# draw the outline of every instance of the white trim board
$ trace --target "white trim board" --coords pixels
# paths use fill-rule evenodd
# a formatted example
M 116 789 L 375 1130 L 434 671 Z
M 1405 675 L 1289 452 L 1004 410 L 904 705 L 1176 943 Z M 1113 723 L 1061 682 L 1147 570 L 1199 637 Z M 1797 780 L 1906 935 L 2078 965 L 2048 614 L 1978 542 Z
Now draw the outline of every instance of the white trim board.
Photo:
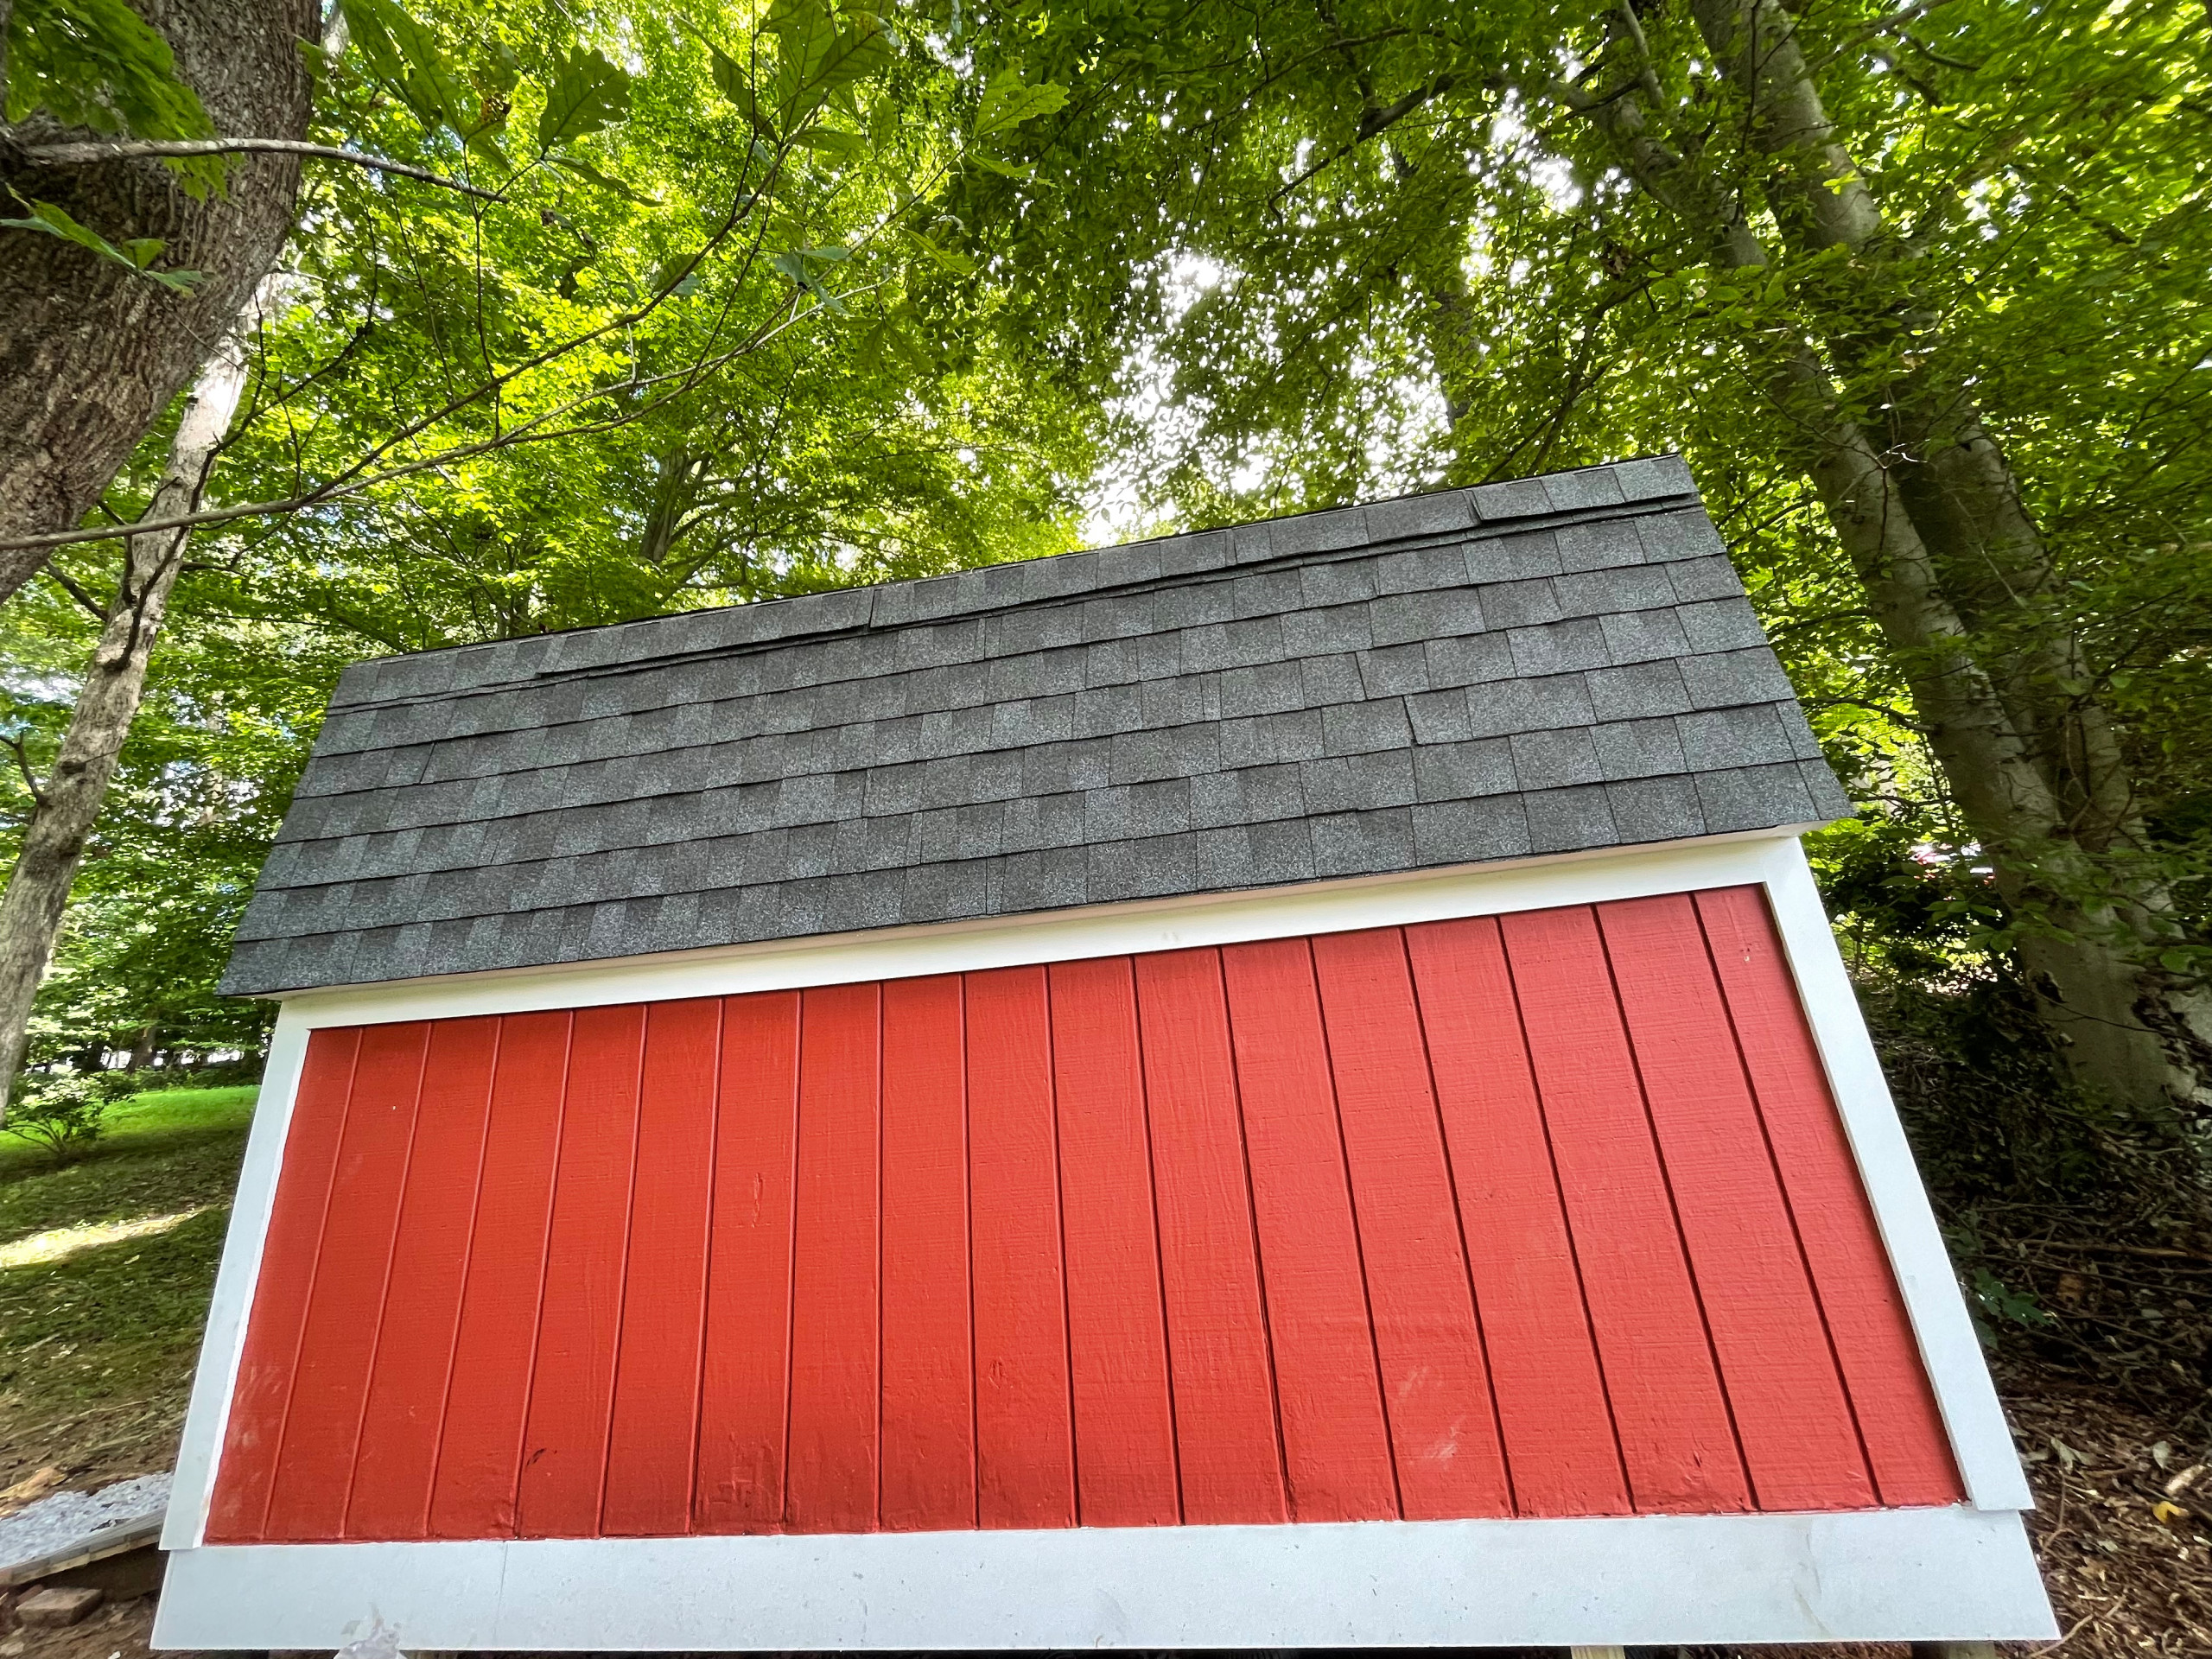
M 173 1555 L 153 1638 L 156 1647 L 334 1649 L 383 1626 L 402 1649 L 862 1649 L 1547 1645 L 2050 1638 L 2057 1634 L 2018 1516 L 1946 1509 L 1816 1516 L 1783 1515 L 628 1540 L 203 1548 Z
M 501 1551 L 499 1572 L 519 1571 L 558 1607 L 575 1607 L 560 1576 L 575 1551 L 691 1551 L 771 1541 L 681 1540 L 199 1548 L 308 1032 L 321 1027 L 732 994 L 1295 936 L 1738 885 L 1765 887 L 1973 1505 L 1995 1519 L 2033 1504 L 1948 1258 L 1796 838 L 1767 835 L 1574 857 L 1125 906 L 538 970 L 321 991 L 284 1001 L 248 1149 L 183 1439 L 163 1547 L 175 1552 L 168 1599 L 184 1620 L 242 1594 L 253 1605 L 321 1571 L 306 1564 L 343 1559 L 412 1563 L 391 1595 L 412 1597 L 469 1550 Z M 1876 1516 L 1700 1518 L 1715 1538 L 1760 1535 L 1768 1522 L 1797 1527 L 1815 1558 Z M 1614 1635 L 1580 1626 L 1574 1642 L 1843 1639 L 1818 1633 L 1730 1637 L 1701 1624 L 1685 1636 Z M 1633 1551 L 1660 1536 L 1661 1517 L 1631 1522 L 1422 1523 L 1471 1529 L 1654 1526 L 1621 1537 Z M 257 1623 L 251 1640 L 193 1637 L 187 1646 L 308 1647 L 322 1640 L 269 1634 Z M 649 1646 L 628 1637 L 605 1643 L 509 1633 L 492 1647 Z M 1287 1645 L 1398 1641 L 1397 1636 L 1345 1637 L 1325 1621 Z M 1476 1623 L 1452 1636 L 1452 1644 L 1571 1640 L 1467 1633 L 1507 1627 Z M 1312 1539 L 1316 1529 L 1165 1529 L 1178 1536 L 1258 1533 Z M 1993 1633 L 1937 1622 L 1903 1633 L 1922 1639 L 1967 1639 Z M 792 1540 L 760 1558 L 787 1564 L 821 1541 Z M 737 1644 L 791 1648 L 846 1644 L 795 1637 Z M 990 1645 L 964 1635 L 939 1643 L 901 1638 L 883 1646 Z M 1208 1645 L 1198 1637 L 1155 1634 L 1136 1646 Z M 1493 1552 L 1507 1580 L 1524 1571 L 1508 1546 Z M 1115 1541 L 1137 1535 L 1086 1530 L 1037 1536 Z M 958 1586 L 916 1582 L 906 1586 L 921 1603 Z M 1961 1558 L 1932 1575 L 1931 1586 L 1973 1566 Z M 702 1628 L 667 1645 L 713 1645 Z M 1076 1646 L 1070 1637 L 1013 1645 Z M 283 1580 L 259 1576 L 282 1559 Z M 1248 1633 L 1228 1645 L 1269 1645 Z M 423 1637 L 423 1648 L 470 1645 Z M 1544 1568 L 1554 1584 L 1569 1561 Z M 1870 1534 L 1910 1541 L 1919 1533 Z M 916 1563 L 956 1559 L 921 1553 Z

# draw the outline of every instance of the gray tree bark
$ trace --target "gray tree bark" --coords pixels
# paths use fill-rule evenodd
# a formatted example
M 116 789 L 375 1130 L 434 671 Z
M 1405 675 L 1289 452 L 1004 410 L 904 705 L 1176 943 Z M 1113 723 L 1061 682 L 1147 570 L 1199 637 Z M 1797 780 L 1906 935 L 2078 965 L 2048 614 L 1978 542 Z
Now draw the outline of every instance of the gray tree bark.
M 124 569 L 60 751 L 35 800 L 16 863 L 0 902 L 0 1115 L 22 1064 L 31 1006 L 51 960 L 74 877 L 143 696 L 148 665 L 190 537 L 188 529 L 129 537 Z M 250 300 L 207 357 L 188 395 L 162 479 L 146 512 L 151 520 L 194 510 L 241 397 L 247 377 L 245 339 L 257 312 L 257 298 Z
M 0 542 L 75 527 L 96 502 L 142 437 L 194 373 L 276 257 L 293 221 L 300 162 L 295 155 L 256 154 L 232 162 L 224 191 L 196 200 L 159 161 L 143 158 L 64 166 L 38 162 L 23 155 L 27 145 L 91 137 L 39 118 L 0 130 L 0 183 L 30 199 L 51 201 L 112 242 L 148 236 L 166 241 L 163 266 L 200 270 L 206 280 L 181 295 L 51 235 L 0 230 Z M 138 10 L 171 45 L 180 77 L 194 88 L 222 134 L 301 140 L 308 129 L 312 84 L 301 45 L 318 36 L 315 0 L 135 0 Z M 0 550 L 0 603 L 45 565 L 44 550 Z

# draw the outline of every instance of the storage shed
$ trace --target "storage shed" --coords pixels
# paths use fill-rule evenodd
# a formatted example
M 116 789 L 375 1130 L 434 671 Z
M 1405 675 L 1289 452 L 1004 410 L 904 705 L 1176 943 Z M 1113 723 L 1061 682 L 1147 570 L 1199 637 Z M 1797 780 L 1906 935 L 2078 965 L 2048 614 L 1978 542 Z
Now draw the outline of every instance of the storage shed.
M 328 1649 L 384 1627 L 409 1649 L 1181 1648 L 2033 1638 L 2055 1633 L 2019 1520 L 2029 1493 L 1796 838 L 1847 810 L 1680 461 L 1662 457 L 899 584 L 361 664 L 346 673 L 240 932 L 226 988 L 283 1001 L 179 1464 L 159 1640 L 201 1649 Z

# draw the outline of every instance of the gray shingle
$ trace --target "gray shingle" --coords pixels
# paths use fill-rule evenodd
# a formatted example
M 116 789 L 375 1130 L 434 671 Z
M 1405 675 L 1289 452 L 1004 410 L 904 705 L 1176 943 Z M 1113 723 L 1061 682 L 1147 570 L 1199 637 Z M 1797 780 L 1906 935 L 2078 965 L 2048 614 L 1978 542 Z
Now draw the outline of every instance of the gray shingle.
M 1525 677 L 1548 676 L 1610 664 L 1611 659 L 1601 623 L 1616 620 L 1607 619 L 1576 619 L 1541 626 L 1513 629 L 1507 633 L 1516 671 Z
M 1414 753 L 1418 800 L 1427 803 L 1460 800 L 1508 794 L 1519 787 L 1510 741 L 1501 737 L 1424 747 Z
M 1373 645 L 1379 647 L 1414 641 L 1424 641 L 1443 635 L 1465 635 L 1480 632 L 1486 626 L 1482 601 L 1472 588 L 1459 588 L 1427 593 L 1389 595 L 1374 601 L 1368 608 Z
M 1591 733 L 1602 776 L 1610 782 L 1682 773 L 1688 769 L 1675 721 L 1664 717 L 1611 722 L 1596 727 Z
M 1468 582 L 1478 585 L 1555 575 L 1563 569 L 1557 535 L 1547 530 L 1476 538 L 1461 550 Z
M 1317 878 L 1373 874 L 1412 868 L 1415 861 L 1411 808 L 1401 807 L 1379 810 L 1317 816 L 1308 821 L 1312 842 L 1314 873 Z
M 1403 748 L 1303 762 L 1300 767 L 1302 791 L 1308 812 L 1320 814 L 1410 804 L 1415 798 L 1414 752 Z
M 1554 509 L 1563 512 L 1578 511 L 1620 505 L 1624 499 L 1622 488 L 1611 467 L 1598 467 L 1546 475 L 1542 481 Z
M 1847 810 L 1678 461 L 1662 459 L 902 583 L 440 652 L 348 670 L 242 927 L 225 986 L 244 992 L 508 968 L 1506 858 L 1815 821 Z
M 1710 832 L 1717 833 L 1814 822 L 1821 817 L 1796 761 L 1777 765 L 1697 773 L 1695 777 L 1702 811 Z
M 1694 704 L 1683 682 L 1685 665 L 1670 661 L 1637 663 L 1616 668 L 1595 670 L 1585 677 L 1596 720 L 1610 721 L 1686 712 Z
M 1619 832 L 1611 815 L 1605 787 L 1592 785 L 1529 793 L 1521 797 L 1528 815 L 1531 852 L 1539 853 L 1581 850 L 1619 844 Z
M 1682 715 L 1675 718 L 1689 770 L 1703 772 L 1764 765 L 1800 758 L 1793 751 L 1788 733 L 1773 705 L 1752 706 Z
M 1467 493 L 1455 490 L 1412 496 L 1367 506 L 1368 530 L 1376 543 L 1433 535 L 1448 535 L 1467 528 L 1474 521 Z
M 1579 726 L 1567 728 L 1517 734 L 1510 739 L 1518 785 L 1524 791 L 1548 790 L 1598 782 L 1603 777 L 1590 728 Z
M 1550 498 L 1541 480 L 1525 480 L 1478 486 L 1471 492 L 1471 505 L 1478 518 L 1484 524 L 1545 514 L 1553 510 Z
M 1685 707 L 1713 708 L 1745 703 L 1792 699 L 1795 691 L 1771 652 L 1763 647 L 1690 657 L 1675 665 L 1685 685 Z
M 1529 830 L 1522 797 L 1515 795 L 1421 804 L 1413 809 L 1416 856 L 1421 865 L 1469 863 L 1522 857 L 1530 851 Z
M 1707 515 L 1700 509 L 1640 516 L 1635 523 L 1645 559 L 1655 563 L 1725 555 L 1725 547 Z
M 1429 686 L 1427 651 L 1428 641 L 1420 640 L 1359 654 L 1357 659 L 1358 682 L 1367 696 L 1378 697 L 1426 691 Z
M 1606 798 L 1622 844 L 1652 842 L 1701 836 L 1707 830 L 1694 779 L 1675 776 L 1649 778 L 1609 783 L 1605 787 Z
M 1411 744 L 1412 736 L 1405 709 L 1399 700 L 1392 698 L 1331 707 L 1322 710 L 1325 751 L 1331 755 L 1344 755 L 1389 749 L 1402 750 Z
M 1195 837 L 1188 835 L 1172 835 L 1148 840 L 1092 845 L 1089 849 L 1088 897 L 1090 903 L 1107 903 L 1190 892 L 1195 884 Z

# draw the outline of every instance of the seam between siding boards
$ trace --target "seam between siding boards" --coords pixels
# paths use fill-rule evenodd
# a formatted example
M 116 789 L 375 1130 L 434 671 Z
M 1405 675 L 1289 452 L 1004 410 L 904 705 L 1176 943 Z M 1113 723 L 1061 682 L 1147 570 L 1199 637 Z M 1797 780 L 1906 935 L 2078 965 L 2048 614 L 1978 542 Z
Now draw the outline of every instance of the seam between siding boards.
M 1070 1511 L 1077 1526 L 1082 1525 L 1081 1470 L 1076 1404 L 1076 1370 L 1072 1350 L 1072 1316 L 1067 1254 L 1064 1185 L 1057 1080 L 1057 1046 L 1054 1027 L 1051 963 L 1038 969 L 1044 992 L 1044 1030 L 1046 1053 L 1046 1082 L 1052 1135 L 1057 1233 L 1059 1248 L 1059 1286 L 1061 1290 L 1068 1415 L 1067 1434 L 1070 1487 Z
M 719 1188 L 721 1081 L 730 997 L 715 998 L 715 1048 L 710 1076 L 705 1215 L 699 1276 L 699 1307 L 683 1531 L 687 1536 L 698 1531 L 699 1468 L 704 1402 L 704 1381 Z
M 1232 1096 L 1236 1110 L 1240 1154 L 1262 1335 L 1283 1512 L 1288 1521 L 1295 1521 L 1295 1508 L 1289 1475 L 1270 1311 L 1268 1297 L 1265 1264 L 1262 1255 L 1255 1185 L 1251 1171 L 1243 1081 L 1237 1060 L 1234 1013 L 1230 1001 L 1222 950 L 1217 945 L 1207 950 L 1221 994 Z
M 467 1226 L 437 1412 L 427 1489 L 424 1497 L 423 1536 L 429 1535 L 443 1454 L 447 1414 L 459 1351 L 459 1339 L 465 1312 L 480 1210 L 484 1172 L 489 1159 L 492 1135 L 492 1116 L 507 1017 L 493 1017 L 492 1052 L 486 1084 L 483 1122 L 477 1166 L 473 1180 Z
M 1512 1001 L 1512 1014 L 1544 1143 L 1562 1236 L 1566 1238 L 1581 1308 L 1583 1326 L 1605 1408 L 1624 1495 L 1632 1514 L 1639 1512 L 1634 1484 L 1626 1461 L 1603 1350 L 1597 1338 L 1575 1230 L 1565 1198 L 1563 1180 L 1558 1171 L 1555 1147 L 1540 1076 L 1535 1066 L 1511 950 L 1495 919 L 1486 918 L 1497 943 Z
M 787 1529 L 791 1521 L 790 1477 L 796 1314 L 796 1271 L 800 1192 L 798 1179 L 804 1071 L 804 1052 L 805 989 L 786 992 L 791 1001 L 791 1065 L 790 1077 L 791 1115 L 789 1196 L 787 1205 L 786 1301 L 784 1388 L 784 1419 L 778 1494 L 778 1530 Z
M 620 1404 L 624 1334 L 626 1324 L 629 1259 L 634 1230 L 639 1170 L 645 1121 L 644 1077 L 653 1005 L 639 1004 L 637 1052 L 632 1071 L 632 1146 L 626 1173 L 624 1230 L 620 1261 L 616 1281 L 613 1343 L 607 1371 L 607 1395 L 597 1463 L 597 1487 L 594 1509 L 596 1535 L 605 1537 L 605 1505 L 616 1414 Z
M 1726 1373 L 1719 1355 L 1694 1257 L 1687 1238 L 1663 1144 L 1656 1130 L 1642 1062 L 1622 997 L 1610 944 L 1598 905 L 1586 906 L 1606 972 L 1606 982 L 1631 1069 L 1637 1079 L 1637 1094 L 1673 1223 L 1675 1234 L 1712 1366 L 1716 1389 L 1726 1418 L 1752 1510 L 1762 1510 L 1763 1504 L 1744 1445 Z
M 1414 970 L 1405 928 L 1392 928 L 1399 945 L 1421 1041 L 1423 1059 L 1453 1214 L 1485 1383 L 1510 1513 L 1518 1516 L 1522 1512 L 1497 1394 L 1497 1374 L 1489 1347 L 1479 1294 L 1477 1290 L 1466 1224 L 1448 1130 L 1444 1117 L 1418 976 Z
M 550 1249 L 560 1187 L 560 1154 L 564 1142 L 566 1110 L 572 1085 L 575 1010 L 566 1011 L 563 1031 L 561 1093 L 553 1133 L 551 1164 L 548 1177 L 544 1221 L 540 1246 L 538 1286 L 533 1316 L 528 1376 L 517 1433 L 517 1449 L 507 1506 L 511 1528 L 515 1536 L 521 1536 L 520 1485 L 527 1465 L 529 1427 L 534 1409 L 542 1338 L 546 1284 L 550 1274 Z
M 1773 1174 L 1815 1312 L 1821 1322 L 1831 1363 L 1849 1418 L 1871 1493 L 1880 1502 L 1880 1488 L 1853 1390 L 1844 1369 L 1820 1281 L 1813 1270 L 1789 1182 L 1784 1178 L 1768 1121 L 1768 1112 L 1745 1055 L 1735 1007 L 1718 968 L 1714 946 L 1701 908 L 1693 893 L 1690 909 L 1699 931 L 1739 1070 L 1759 1128 L 1768 1164 Z M 1756 894 L 1764 916 L 1771 923 L 1763 887 Z
M 315 1252 L 302 1308 L 287 1376 L 284 1404 L 277 1426 L 269 1464 L 269 1476 L 254 1535 L 257 1539 L 267 1537 L 268 1520 L 290 1424 L 291 1409 L 296 1397 L 308 1323 L 315 1304 L 315 1291 L 319 1281 L 330 1210 L 343 1152 L 345 1128 L 352 1112 L 363 1033 L 356 1027 L 348 1063 L 345 1094 L 340 1106 L 338 1131 L 332 1140 L 329 1178 L 326 1184 L 315 1236 Z M 297 1121 L 299 1083 L 295 1081 L 292 1117 L 287 1122 L 286 1138 L 289 1142 L 293 1124 Z M 306 1068 L 304 1055 L 301 1074 L 303 1081 Z M 281 1186 L 282 1160 L 279 1157 L 279 1183 Z M 249 1314 L 248 1338 L 251 1334 Z
M 1298 940 L 1305 957 L 1323 1049 L 1325 1075 L 1338 1146 L 1340 1162 L 1367 1319 L 1370 1349 L 1385 1433 L 1385 1449 L 1390 1467 L 1397 1518 L 1404 1518 L 1404 1504 L 1389 1389 L 1383 1372 L 1370 1287 L 1356 1186 L 1351 1173 L 1350 1160 L 1333 1067 L 1333 1054 L 1311 936 Z
M 1160 1308 L 1163 1368 L 1170 1423 L 1171 1453 L 1175 1471 L 1178 1525 L 1188 1523 L 1180 1446 L 1181 1427 L 1175 1390 L 1175 1367 L 1166 1283 L 1166 1268 L 1157 1170 L 1157 1157 L 1153 1130 L 1144 1039 L 1143 1001 L 1135 956 L 1120 958 L 1127 966 L 1136 1064 L 1136 1080 L 1146 1141 L 1147 1186 L 1154 1253 L 1155 1280 Z

